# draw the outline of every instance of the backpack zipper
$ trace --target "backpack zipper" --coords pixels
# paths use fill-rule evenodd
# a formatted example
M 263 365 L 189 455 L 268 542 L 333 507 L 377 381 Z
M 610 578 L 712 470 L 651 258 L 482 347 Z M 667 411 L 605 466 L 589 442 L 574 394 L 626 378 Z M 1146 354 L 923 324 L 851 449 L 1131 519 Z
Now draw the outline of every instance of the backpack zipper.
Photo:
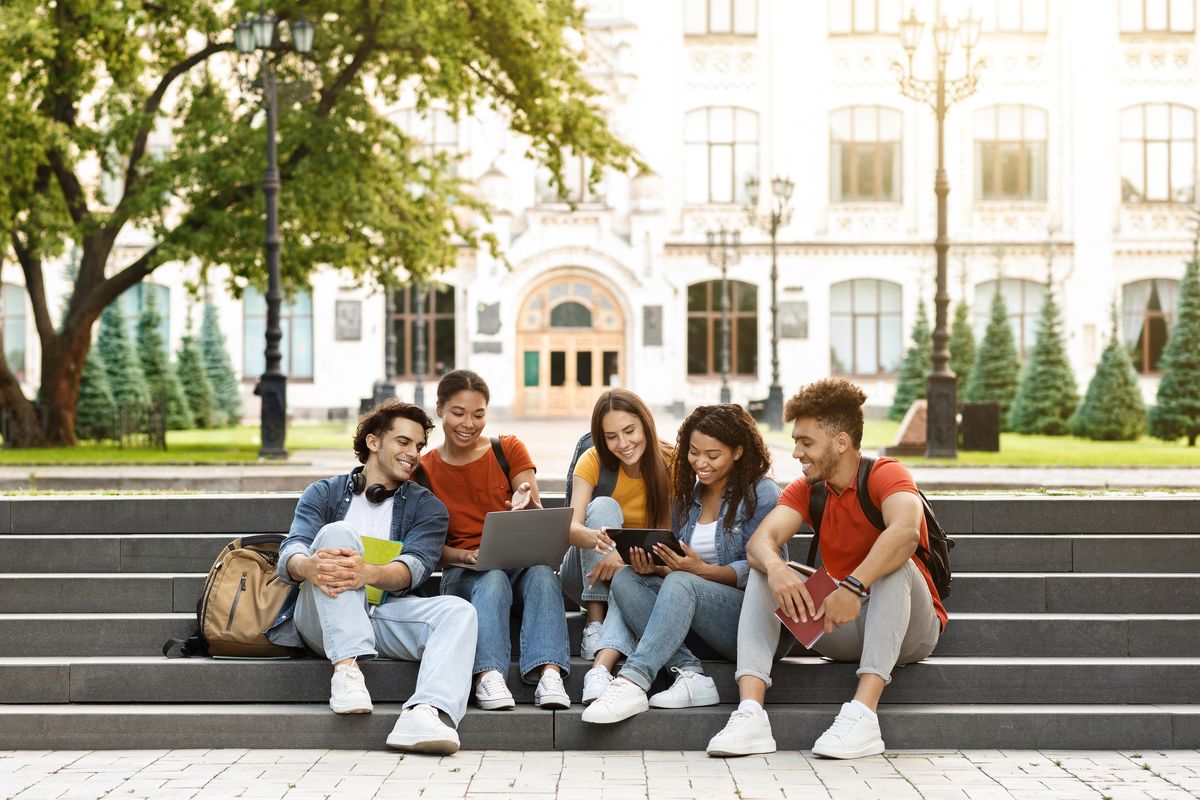
M 246 591 L 247 577 L 248 573 L 243 571 L 238 592 L 233 601 L 225 630 L 231 631 L 238 603 L 242 595 Z

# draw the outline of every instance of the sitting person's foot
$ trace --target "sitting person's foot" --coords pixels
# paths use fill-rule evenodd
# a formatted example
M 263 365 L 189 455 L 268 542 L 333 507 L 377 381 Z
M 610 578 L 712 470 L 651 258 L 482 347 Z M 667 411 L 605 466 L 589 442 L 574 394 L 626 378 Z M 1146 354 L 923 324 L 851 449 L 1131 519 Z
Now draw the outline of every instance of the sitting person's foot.
M 598 647 L 602 627 L 602 623 L 594 621 L 587 623 L 582 634 L 580 653 L 581 658 L 586 661 L 594 661 Z
M 711 739 L 707 746 L 708 755 L 718 757 L 738 756 L 773 753 L 777 749 L 767 714 L 761 707 L 753 710 L 739 707 L 731 715 L 725 727 Z
M 331 681 L 330 708 L 337 714 L 364 714 L 373 712 L 373 706 L 370 695 L 365 685 L 365 679 L 357 664 L 352 662 L 336 665 Z
M 550 709 L 566 709 L 570 707 L 570 699 L 565 689 L 561 675 L 558 671 L 551 669 L 545 669 L 542 674 L 535 690 L 534 699 L 535 706 Z
M 818 739 L 813 747 L 813 754 L 824 757 L 842 759 L 853 759 L 883 753 L 885 748 L 877 718 L 872 718 L 865 709 L 854 702 L 842 704 L 841 710 L 834 722 Z
M 502 675 L 497 670 L 489 670 L 481 675 L 475 687 L 475 698 L 479 707 L 484 710 L 509 710 L 515 708 L 515 701 Z
M 623 678 L 618 678 L 613 680 L 597 699 L 584 710 L 582 717 L 583 722 L 599 724 L 609 724 L 619 722 L 649 709 L 646 693 L 639 686 Z
M 436 708 L 426 704 L 419 704 L 403 710 L 396 724 L 386 740 L 387 746 L 401 751 L 443 755 L 449 755 L 457 752 L 460 746 L 459 736 L 456 730 L 442 721 Z
M 584 676 L 584 686 L 582 696 L 582 703 L 586 705 L 595 701 L 612 682 L 615 678 L 608 669 L 602 666 L 594 666 Z
M 719 703 L 719 695 L 714 681 L 702 673 L 688 671 L 673 667 L 671 671 L 676 673 L 676 677 L 671 687 L 650 697 L 648 706 L 658 708 L 685 708 L 715 705 Z

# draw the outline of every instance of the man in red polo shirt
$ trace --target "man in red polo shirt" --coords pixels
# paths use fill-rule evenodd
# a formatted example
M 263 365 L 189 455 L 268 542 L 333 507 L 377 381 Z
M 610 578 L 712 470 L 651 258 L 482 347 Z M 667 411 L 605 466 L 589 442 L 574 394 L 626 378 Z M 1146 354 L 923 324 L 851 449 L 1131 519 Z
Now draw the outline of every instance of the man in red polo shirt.
M 879 459 L 866 482 L 871 499 L 882 512 L 886 528 L 882 532 L 868 521 L 861 509 L 855 486 L 861 453 L 864 393 L 846 379 L 834 378 L 810 384 L 787 402 L 784 419 L 793 423 L 794 457 L 800 461 L 805 477 L 792 482 L 748 543 L 747 554 L 752 568 L 739 621 L 737 672 L 741 702 L 724 729 L 709 742 L 707 750 L 712 757 L 772 753 L 777 748 L 763 704 L 782 625 L 774 614 L 778 607 L 796 621 L 824 620 L 825 632 L 813 650 L 834 660 L 859 662 L 858 684 L 852 701 L 843 704 L 835 721 L 813 745 L 814 755 L 836 758 L 855 758 L 884 752 L 876 710 L 895 665 L 920 661 L 934 650 L 947 617 L 928 571 L 915 555 L 918 543 L 929 546 L 923 507 L 911 474 L 898 461 Z M 819 543 L 822 563 L 840 586 L 817 607 L 803 585 L 803 577 L 785 563 L 779 551 L 807 519 L 812 484 L 824 480 L 828 490 Z

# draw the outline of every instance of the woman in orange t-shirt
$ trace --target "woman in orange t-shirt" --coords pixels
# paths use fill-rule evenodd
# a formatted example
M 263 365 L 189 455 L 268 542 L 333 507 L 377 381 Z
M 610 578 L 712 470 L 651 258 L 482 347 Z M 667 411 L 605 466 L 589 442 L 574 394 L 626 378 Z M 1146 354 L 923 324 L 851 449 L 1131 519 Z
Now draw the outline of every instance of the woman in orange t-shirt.
M 560 583 L 552 568 L 542 565 L 521 569 L 477 571 L 454 565 L 476 563 L 486 513 L 540 506 L 534 464 L 522 442 L 512 435 L 498 438 L 509 467 L 508 478 L 494 454 L 490 438 L 483 436 L 490 393 L 485 381 L 473 371 L 455 370 L 445 375 L 438 384 L 436 413 L 443 423 L 443 443 L 421 459 L 433 493 L 445 504 L 449 513 L 449 527 L 442 559 L 444 569 L 440 586 L 441 594 L 457 596 L 472 602 L 479 620 L 474 669 L 476 702 L 484 710 L 512 709 L 516 706 L 505 679 L 511 660 L 510 616 L 515 603 L 521 610 L 520 676 L 526 683 L 536 683 L 535 706 L 563 710 L 571 705 L 561 677 L 570 670 L 568 634 Z

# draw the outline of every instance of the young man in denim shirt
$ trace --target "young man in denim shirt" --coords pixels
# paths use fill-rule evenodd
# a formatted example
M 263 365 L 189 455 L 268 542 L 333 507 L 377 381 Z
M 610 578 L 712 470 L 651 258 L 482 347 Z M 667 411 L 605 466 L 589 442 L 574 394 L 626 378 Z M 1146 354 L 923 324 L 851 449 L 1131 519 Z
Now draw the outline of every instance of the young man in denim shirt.
M 284 608 L 267 636 L 278 645 L 305 646 L 334 664 L 329 706 L 338 714 L 370 713 L 373 705 L 357 662 L 379 656 L 421 662 L 415 689 L 387 741 L 388 746 L 406 751 L 440 754 L 456 753 L 460 744 L 457 730 L 440 718 L 445 713 L 456 727 L 466 710 L 476 638 L 476 613 L 469 603 L 456 597 L 419 597 L 413 593 L 435 569 L 446 539 L 448 516 L 444 505 L 429 491 L 412 480 L 433 423 L 420 407 L 390 399 L 361 416 L 354 441 L 355 454 L 362 465 L 351 472 L 312 483 L 302 494 L 287 538 L 280 548 L 278 574 L 283 581 L 302 584 L 295 604 Z M 403 552 L 387 564 L 364 563 L 361 535 L 403 541 Z M 385 591 L 383 602 L 374 607 L 367 605 L 367 584 Z

